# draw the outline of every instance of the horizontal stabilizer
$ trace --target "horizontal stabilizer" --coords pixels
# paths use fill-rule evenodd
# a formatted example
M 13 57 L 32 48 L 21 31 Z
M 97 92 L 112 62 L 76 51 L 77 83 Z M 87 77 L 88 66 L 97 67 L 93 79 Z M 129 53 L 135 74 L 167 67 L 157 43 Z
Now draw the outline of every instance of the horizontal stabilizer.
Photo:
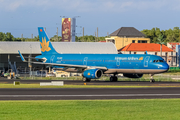
M 22 55 L 18 49 L 18 51 L 22 61 L 25 62 L 26 62 L 26 61 Z

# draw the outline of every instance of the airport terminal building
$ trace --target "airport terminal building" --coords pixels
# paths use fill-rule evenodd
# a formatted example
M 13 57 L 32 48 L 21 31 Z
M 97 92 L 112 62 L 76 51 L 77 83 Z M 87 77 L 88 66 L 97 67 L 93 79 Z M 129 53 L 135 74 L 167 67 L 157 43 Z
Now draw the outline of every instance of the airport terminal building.
M 6 71 L 10 69 L 11 69 L 15 72 L 16 71 L 20 71 L 20 72 L 24 71 L 28 71 L 31 66 L 32 70 L 32 71 L 44 69 L 47 69 L 47 66 L 35 64 L 30 64 L 31 59 L 25 59 L 29 62 L 22 62 L 21 58 L 19 56 L 18 50 L 22 53 L 24 57 L 34 57 L 41 54 L 40 46 L 40 42 L 0 42 L 0 70 L 2 71 Z M 110 43 L 91 42 L 52 42 L 52 44 L 57 52 L 61 54 L 69 54 L 67 53 L 76 54 L 116 54 L 118 53 L 116 48 L 114 44 L 109 42 Z

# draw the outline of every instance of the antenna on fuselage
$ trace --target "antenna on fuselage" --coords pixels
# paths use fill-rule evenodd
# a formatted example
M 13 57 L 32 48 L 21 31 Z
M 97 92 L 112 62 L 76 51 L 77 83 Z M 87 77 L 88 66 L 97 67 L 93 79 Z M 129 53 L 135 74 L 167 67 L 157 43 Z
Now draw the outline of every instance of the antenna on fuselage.
M 149 54 L 147 52 L 146 50 L 146 54 Z

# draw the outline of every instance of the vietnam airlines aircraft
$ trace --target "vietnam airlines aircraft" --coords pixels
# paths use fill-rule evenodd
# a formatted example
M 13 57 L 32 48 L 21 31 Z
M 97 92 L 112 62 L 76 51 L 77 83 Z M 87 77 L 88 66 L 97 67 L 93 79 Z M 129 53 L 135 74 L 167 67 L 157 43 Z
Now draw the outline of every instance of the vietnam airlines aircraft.
M 88 82 L 92 79 L 96 79 L 100 78 L 103 74 L 112 74 L 114 75 L 110 77 L 110 81 L 117 81 L 117 74 L 122 73 L 125 77 L 132 78 L 140 78 L 145 74 L 150 74 L 151 78 L 150 82 L 156 82 L 153 78 L 154 73 L 155 74 L 162 73 L 168 71 L 169 67 L 167 63 L 165 62 L 163 58 L 160 57 L 155 55 L 143 54 L 59 54 L 53 47 L 43 27 L 39 27 L 38 29 L 40 42 L 41 51 L 42 55 L 37 56 L 34 58 L 38 61 L 36 62 L 31 62 L 35 64 L 40 64 L 49 65 L 53 67 L 54 68 L 60 68 L 64 71 L 71 71 L 81 72 L 83 76 L 83 81 L 87 81 Z M 26 61 L 20 52 L 19 52 L 21 58 L 25 63 Z

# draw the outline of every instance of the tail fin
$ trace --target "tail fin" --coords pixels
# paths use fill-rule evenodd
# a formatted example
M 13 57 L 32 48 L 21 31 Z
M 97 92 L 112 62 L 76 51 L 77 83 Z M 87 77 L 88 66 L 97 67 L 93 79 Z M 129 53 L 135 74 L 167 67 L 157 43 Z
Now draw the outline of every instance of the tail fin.
M 43 54 L 57 54 L 57 52 L 54 48 L 49 40 L 48 36 L 47 36 L 46 32 L 45 32 L 43 27 L 38 27 L 39 37 L 40 42 L 41 52 Z

